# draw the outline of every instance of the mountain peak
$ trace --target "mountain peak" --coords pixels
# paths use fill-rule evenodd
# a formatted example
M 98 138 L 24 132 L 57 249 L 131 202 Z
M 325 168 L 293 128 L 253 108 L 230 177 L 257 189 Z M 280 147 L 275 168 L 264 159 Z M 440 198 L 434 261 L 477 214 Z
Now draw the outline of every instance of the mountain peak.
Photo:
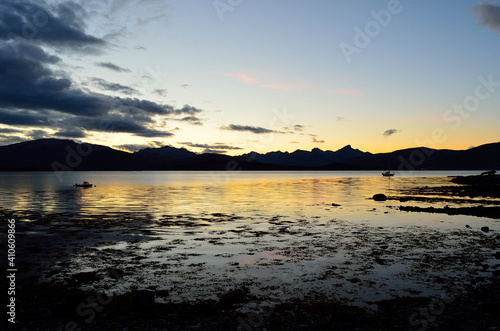
M 347 145 L 337 151 L 350 150 L 354 150 L 350 144 Z

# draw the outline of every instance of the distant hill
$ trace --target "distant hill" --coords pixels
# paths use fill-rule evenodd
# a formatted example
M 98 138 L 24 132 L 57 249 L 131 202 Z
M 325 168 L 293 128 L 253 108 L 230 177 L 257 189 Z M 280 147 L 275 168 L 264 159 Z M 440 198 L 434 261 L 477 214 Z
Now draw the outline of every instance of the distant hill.
M 344 161 L 345 164 L 355 166 L 362 166 L 374 169 L 413 170 L 418 170 L 422 169 L 431 170 L 477 170 L 500 169 L 500 142 L 496 143 L 487 144 L 466 150 L 439 150 L 423 147 L 400 150 L 389 153 L 383 153 L 354 157 Z
M 427 169 L 432 170 L 479 170 L 500 169 L 500 143 L 492 143 L 461 151 L 431 149 L 422 147 L 400 150 L 389 153 L 372 154 L 355 149 L 348 145 L 336 151 L 326 151 L 316 148 L 311 151 L 297 150 L 291 153 L 278 151 L 264 154 L 253 152 L 237 156 L 213 154 L 196 154 L 186 149 L 167 146 L 159 148 L 146 148 L 134 153 L 123 152 L 105 146 L 90 144 L 78 144 L 71 140 L 49 139 L 40 139 L 0 147 L 0 171 L 14 170 L 18 171 L 59 170 L 101 170 L 105 171 L 146 170 L 371 170 L 380 170 L 384 169 L 401 170 Z
M 191 152 L 184 148 L 177 148 L 170 146 L 165 146 L 158 148 L 148 148 L 137 151 L 133 155 L 134 160 L 143 164 L 147 169 L 143 170 L 158 170 L 167 169 L 177 164 L 182 160 L 191 158 L 196 156 L 198 154 Z
M 71 140 L 49 139 L 39 139 L 41 140 L 28 141 L 0 147 L 0 170 L 106 170 L 136 170 L 140 168 L 140 164 L 135 162 L 131 154 L 113 149 L 105 146 L 90 144 L 78 144 Z

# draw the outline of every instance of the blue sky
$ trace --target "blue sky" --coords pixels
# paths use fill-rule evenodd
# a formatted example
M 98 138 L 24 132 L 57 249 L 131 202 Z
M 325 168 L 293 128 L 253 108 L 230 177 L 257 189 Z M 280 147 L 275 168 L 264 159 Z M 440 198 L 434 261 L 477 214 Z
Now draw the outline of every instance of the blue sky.
M 1 7 L 0 36 L 3 67 L 22 60 L 37 68 L 25 73 L 25 77 L 33 77 L 25 94 L 11 86 L 27 86 L 12 70 L 0 71 L 4 82 L 14 79 L 10 85 L 4 84 L 0 93 L 0 145 L 43 137 L 67 138 L 131 150 L 149 146 L 169 145 L 187 148 L 197 152 L 209 151 L 239 154 L 252 150 L 260 152 L 318 148 L 336 150 L 348 144 L 365 151 L 382 152 L 424 145 L 435 148 L 462 149 L 499 140 L 500 69 L 497 64 L 500 47 L 500 2 L 456 1 L 440 2 L 400 0 L 381 1 L 225 0 L 215 1 L 119 0 L 67 2 L 4 1 Z

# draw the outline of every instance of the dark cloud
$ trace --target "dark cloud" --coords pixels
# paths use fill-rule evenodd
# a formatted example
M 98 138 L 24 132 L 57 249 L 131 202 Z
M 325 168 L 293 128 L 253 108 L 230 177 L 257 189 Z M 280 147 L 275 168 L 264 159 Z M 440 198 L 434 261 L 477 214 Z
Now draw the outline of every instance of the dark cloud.
M 77 129 L 71 129 L 69 130 L 59 131 L 55 133 L 55 136 L 59 137 L 68 138 L 83 138 L 87 137 L 87 135 L 84 131 Z
M 394 129 L 391 129 L 387 130 L 382 134 L 387 137 L 392 135 L 400 131 L 401 130 Z
M 21 130 L 7 128 L 0 128 L 0 133 L 19 133 L 24 131 Z
M 96 63 L 96 65 L 109 69 L 116 72 L 130 72 L 130 70 L 125 68 L 123 68 L 110 62 L 98 62 L 100 63 Z
M 56 46 L 67 47 L 84 51 L 96 51 L 95 47 L 101 47 L 105 45 L 105 41 L 99 38 L 89 35 L 84 31 L 85 23 L 83 20 L 86 12 L 81 6 L 75 3 L 65 3 L 55 4 L 44 1 L 16 0 L 4 0 L 0 2 L 0 39 L 7 40 L 12 39 L 19 40 L 26 40 Z
M 43 130 L 35 129 L 37 130 L 32 130 L 24 133 L 25 135 L 26 136 L 34 140 L 39 139 L 48 138 L 51 136 L 47 131 Z
M 119 98 L 97 93 L 86 92 L 74 87 L 71 80 L 52 70 L 48 65 L 60 62 L 59 58 L 49 54 L 37 45 L 20 44 L 16 51 L 6 43 L 0 42 L 0 123 L 11 125 L 59 128 L 63 131 L 84 130 L 92 131 L 125 132 L 145 137 L 170 137 L 172 133 L 151 128 L 155 121 L 153 117 L 162 116 L 166 117 L 184 115 L 193 116 L 203 110 L 187 105 L 179 109 L 150 101 L 133 98 Z M 135 91 L 129 87 L 96 79 L 96 83 L 108 90 L 133 93 Z M 112 122 L 113 130 L 103 129 L 102 122 Z
M 109 91 L 118 92 L 126 94 L 135 94 L 137 95 L 141 93 L 137 90 L 128 86 L 123 85 L 118 83 L 112 83 L 99 78 L 92 78 L 91 80 L 92 82 L 97 84 L 101 89 Z
M 0 146 L 3 146 L 21 142 L 28 140 L 28 139 L 17 136 L 13 136 L 5 135 L 0 134 Z
M 326 141 L 322 140 L 316 139 L 316 137 L 313 137 L 313 142 L 316 143 L 323 143 Z
M 223 130 L 240 131 L 244 131 L 251 132 L 257 134 L 262 134 L 271 133 L 275 132 L 275 131 L 261 127 L 250 126 L 246 125 L 239 125 L 231 124 L 228 126 L 224 126 L 220 128 Z
M 176 120 L 179 120 L 177 121 L 188 122 L 189 124 L 196 125 L 203 125 L 202 120 L 195 116 L 186 116 L 188 117 L 184 117 Z
M 491 4 L 491 3 L 482 2 L 475 6 L 471 7 L 469 11 L 473 13 L 477 18 L 479 20 L 478 24 L 481 26 L 485 26 L 494 30 L 500 33 L 500 5 Z
M 82 6 L 73 2 L 58 3 L 48 0 L 44 1 L 24 0 L 2 0 L 0 4 L 0 123 L 20 127 L 36 127 L 40 130 L 29 133 L 31 138 L 47 135 L 46 129 L 57 130 L 56 136 L 78 138 L 84 138 L 90 131 L 128 133 L 143 137 L 170 137 L 174 133 L 165 131 L 160 127 L 154 127 L 157 121 L 164 122 L 177 116 L 194 117 L 203 110 L 187 105 L 180 108 L 135 98 L 124 98 L 88 91 L 75 86 L 69 75 L 54 66 L 63 66 L 61 59 L 54 55 L 66 50 L 71 50 L 73 54 L 80 54 L 92 50 L 97 51 L 106 46 L 106 42 L 85 32 L 85 21 L 89 14 Z M 137 90 L 130 87 L 96 78 L 93 82 L 103 90 L 124 93 L 128 95 L 138 94 Z M 108 62 L 100 62 L 96 65 L 116 71 L 123 72 L 129 70 Z
M 207 144 L 203 144 L 188 142 L 178 142 L 178 144 L 184 145 L 189 147 L 198 148 L 212 149 L 221 150 L 239 150 L 243 149 L 241 147 L 233 146 L 222 143 Z
M 176 114 L 185 114 L 194 115 L 201 112 L 201 110 L 199 109 L 188 105 L 184 105 L 181 109 L 178 109 L 173 112 Z

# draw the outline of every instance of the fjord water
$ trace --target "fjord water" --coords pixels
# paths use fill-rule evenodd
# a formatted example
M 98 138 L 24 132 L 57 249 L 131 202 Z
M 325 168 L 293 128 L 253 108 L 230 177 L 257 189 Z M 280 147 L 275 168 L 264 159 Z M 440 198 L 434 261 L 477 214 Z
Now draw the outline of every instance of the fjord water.
M 0 207 L 6 207 L 13 210 L 20 209 L 36 210 L 42 212 L 63 212 L 92 213 L 143 212 L 158 216 L 166 213 L 187 214 L 229 212 L 243 216 L 257 214 L 273 215 L 277 214 L 311 216 L 318 212 L 317 204 L 339 204 L 344 208 L 349 207 L 351 211 L 372 204 L 366 199 L 377 193 L 391 194 L 400 189 L 428 185 L 450 184 L 447 176 L 471 174 L 466 171 L 429 171 L 399 172 L 395 178 L 382 178 L 380 171 L 326 171 L 322 172 L 292 171 L 225 172 L 209 171 L 173 172 L 0 172 Z M 97 186 L 89 189 L 72 187 L 75 183 L 79 183 L 87 181 Z

